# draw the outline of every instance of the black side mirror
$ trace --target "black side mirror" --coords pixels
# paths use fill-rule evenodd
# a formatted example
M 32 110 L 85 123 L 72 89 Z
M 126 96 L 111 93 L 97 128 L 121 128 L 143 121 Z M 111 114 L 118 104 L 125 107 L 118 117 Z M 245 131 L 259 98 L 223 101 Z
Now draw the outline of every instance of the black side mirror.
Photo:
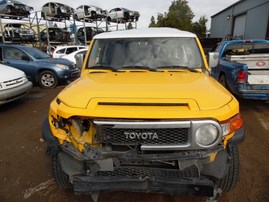
M 30 58 L 27 56 L 26 55 L 22 55 L 21 58 L 22 60 L 26 61 L 30 61 Z

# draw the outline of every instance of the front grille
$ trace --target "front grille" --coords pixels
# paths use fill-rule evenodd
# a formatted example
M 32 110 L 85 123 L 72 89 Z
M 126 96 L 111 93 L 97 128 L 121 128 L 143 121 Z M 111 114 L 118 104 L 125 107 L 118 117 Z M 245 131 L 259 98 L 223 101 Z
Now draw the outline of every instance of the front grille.
M 20 77 L 20 78 L 10 80 L 3 82 L 6 87 L 18 86 L 19 85 L 24 82 L 25 82 L 25 81 L 24 77 Z
M 76 78 L 80 76 L 80 71 L 74 70 L 76 71 L 71 72 L 71 78 Z
M 140 129 L 124 128 L 126 129 L 120 128 L 114 128 L 106 126 L 98 127 L 97 130 L 98 136 L 98 140 L 102 143 L 107 143 L 115 145 L 127 145 L 148 144 L 163 145 L 186 144 L 188 141 L 188 128 L 167 128 L 145 129 Z
M 97 176 L 119 176 L 123 177 L 132 176 L 152 177 L 165 180 L 176 180 L 180 178 L 194 178 L 199 177 L 199 172 L 196 166 L 191 166 L 181 171 L 177 169 L 163 169 L 157 168 L 133 167 L 129 167 L 125 166 L 127 167 L 121 167 L 117 169 L 114 171 L 99 171 L 97 172 Z

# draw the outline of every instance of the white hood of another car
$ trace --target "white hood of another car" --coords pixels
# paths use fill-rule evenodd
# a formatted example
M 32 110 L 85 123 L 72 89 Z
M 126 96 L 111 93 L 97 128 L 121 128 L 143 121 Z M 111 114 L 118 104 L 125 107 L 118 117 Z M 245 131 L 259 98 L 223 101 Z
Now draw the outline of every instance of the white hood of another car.
M 0 82 L 2 82 L 10 80 L 19 78 L 24 76 L 25 75 L 23 71 L 17 69 L 1 64 L 0 65 Z

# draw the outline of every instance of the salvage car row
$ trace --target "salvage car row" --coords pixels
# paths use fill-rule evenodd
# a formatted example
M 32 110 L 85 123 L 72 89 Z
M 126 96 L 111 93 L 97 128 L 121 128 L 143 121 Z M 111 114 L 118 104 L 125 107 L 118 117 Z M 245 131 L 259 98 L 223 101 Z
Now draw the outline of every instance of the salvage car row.
M 75 63 L 75 53 L 65 59 L 59 57 L 64 55 L 64 54 L 56 56 L 59 58 L 53 58 L 41 51 L 37 49 L 32 47 L 10 44 L 0 44 L 0 60 L 2 64 L 0 66 L 0 104 L 2 104 L 18 99 L 27 93 L 33 85 L 37 85 L 43 88 L 54 88 L 59 85 L 65 84 L 76 79 L 80 76 L 80 68 L 77 67 Z M 87 47 L 75 47 L 71 47 L 72 51 L 80 50 L 76 52 L 85 54 Z M 65 54 L 68 47 L 60 47 L 55 51 L 59 50 L 60 51 L 65 50 Z
M 52 19 L 50 20 L 56 19 L 60 20 L 69 19 L 74 15 L 75 19 L 78 20 L 88 19 L 91 20 L 101 20 L 107 18 L 108 21 L 115 22 L 133 22 L 138 20 L 140 16 L 139 12 L 130 10 L 126 8 L 119 7 L 112 9 L 108 12 L 108 11 L 98 7 L 91 5 L 81 5 L 75 9 L 67 5 L 61 3 L 55 2 L 48 2 L 42 6 L 42 14 L 41 14 L 44 19 Z M 33 7 L 28 6 L 18 1 L 12 0 L 0 0 L 0 13 L 3 16 L 7 15 L 11 15 L 17 18 L 29 17 L 31 12 L 34 10 Z

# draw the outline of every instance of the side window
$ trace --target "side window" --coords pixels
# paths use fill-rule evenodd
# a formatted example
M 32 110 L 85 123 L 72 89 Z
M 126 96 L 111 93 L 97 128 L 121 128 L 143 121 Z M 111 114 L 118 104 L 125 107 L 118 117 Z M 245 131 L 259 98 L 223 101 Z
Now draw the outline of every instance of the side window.
M 77 51 L 77 47 L 70 47 L 72 48 L 67 48 L 66 53 L 67 54 L 69 54 L 75 51 Z
M 21 60 L 22 56 L 27 56 L 24 52 L 16 48 L 10 47 L 5 47 L 4 52 L 4 59 L 20 60 Z
M 60 54 L 64 54 L 66 49 L 67 48 L 63 48 L 63 49 L 58 50 L 56 53 Z
M 1 2 L 0 0 L 0 5 L 3 5 L 7 3 L 5 2 L 7 1 L 3 0 Z

